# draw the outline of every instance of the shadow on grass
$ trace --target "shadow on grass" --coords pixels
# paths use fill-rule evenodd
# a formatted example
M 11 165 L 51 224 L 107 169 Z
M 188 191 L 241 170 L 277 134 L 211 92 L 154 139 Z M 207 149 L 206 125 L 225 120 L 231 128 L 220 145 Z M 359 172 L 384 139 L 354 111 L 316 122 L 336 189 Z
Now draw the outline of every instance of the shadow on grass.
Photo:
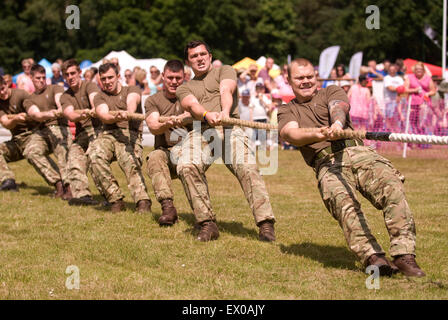
M 200 228 L 198 224 L 196 224 L 196 220 L 194 214 L 190 213 L 178 213 L 179 220 L 186 222 L 187 224 L 191 226 L 191 227 L 185 230 L 184 232 L 189 234 L 192 235 L 196 236 L 196 235 L 200 229 Z
M 53 187 L 42 185 L 27 185 L 26 183 L 22 182 L 18 184 L 19 190 L 22 189 L 28 190 L 32 190 L 36 191 L 30 194 L 32 195 L 45 195 L 52 196 L 55 190 L 55 188 Z
M 258 233 L 253 229 L 249 229 L 243 226 L 243 223 L 234 221 L 230 222 L 224 221 L 219 221 L 218 219 L 217 224 L 219 231 L 229 233 L 233 235 L 248 238 L 253 238 L 258 239 Z M 192 227 L 184 231 L 191 234 L 197 233 L 200 229 L 199 225 L 196 222 L 194 214 L 190 213 L 181 213 L 178 217 L 191 226 Z
M 322 263 L 325 267 L 329 267 L 341 269 L 358 270 L 360 269 L 355 264 L 357 260 L 355 256 L 345 247 L 339 247 L 328 245 L 321 245 L 313 243 L 306 242 L 299 244 L 293 244 L 289 246 L 280 245 L 280 249 L 283 253 L 292 254 L 299 256 L 306 257 Z
M 110 212 L 111 208 L 111 203 L 107 202 L 103 197 L 99 195 L 96 195 L 92 197 L 99 202 L 99 204 L 95 206 L 90 206 L 96 210 L 106 212 Z M 135 211 L 136 209 L 136 204 L 133 202 L 128 201 L 124 201 L 125 206 L 125 210 Z

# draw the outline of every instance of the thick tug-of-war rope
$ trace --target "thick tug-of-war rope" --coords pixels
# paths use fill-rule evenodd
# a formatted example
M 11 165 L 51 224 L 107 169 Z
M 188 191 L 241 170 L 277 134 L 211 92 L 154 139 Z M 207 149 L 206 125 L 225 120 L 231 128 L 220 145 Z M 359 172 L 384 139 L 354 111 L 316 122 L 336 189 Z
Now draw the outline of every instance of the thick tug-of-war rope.
M 224 125 L 237 125 L 256 129 L 275 130 L 279 128 L 275 125 L 264 123 L 256 122 L 245 120 L 233 118 L 225 118 L 221 120 L 221 124 Z M 182 124 L 188 124 L 192 123 L 195 119 L 191 117 L 185 117 L 182 122 Z M 159 120 L 161 122 L 165 122 L 171 120 L 172 120 L 176 117 L 160 117 Z
M 333 133 L 337 138 L 344 139 L 362 139 L 383 141 L 409 143 L 444 145 L 448 145 L 448 136 L 421 135 L 383 132 L 368 132 L 361 130 L 354 130 L 346 129 L 333 131 Z M 266 123 L 262 123 L 232 118 L 225 118 L 221 120 L 221 125 L 237 125 L 256 129 L 277 130 L 278 126 Z M 128 119 L 141 121 L 145 120 L 145 115 L 138 113 L 127 113 Z M 92 109 L 87 109 L 83 110 L 74 110 L 78 113 L 85 113 L 92 117 L 96 117 L 96 112 Z M 167 117 L 161 116 L 158 120 L 163 123 L 177 118 L 175 116 Z M 191 124 L 195 119 L 191 117 L 184 117 L 182 120 L 182 124 Z M 322 128 L 301 128 L 305 132 L 313 132 L 317 131 L 322 132 Z M 109 114 L 115 114 L 119 111 L 110 111 Z M 13 118 L 17 115 L 8 115 L 8 118 Z M 61 113 L 58 117 L 62 117 Z M 28 115 L 26 119 L 30 119 Z

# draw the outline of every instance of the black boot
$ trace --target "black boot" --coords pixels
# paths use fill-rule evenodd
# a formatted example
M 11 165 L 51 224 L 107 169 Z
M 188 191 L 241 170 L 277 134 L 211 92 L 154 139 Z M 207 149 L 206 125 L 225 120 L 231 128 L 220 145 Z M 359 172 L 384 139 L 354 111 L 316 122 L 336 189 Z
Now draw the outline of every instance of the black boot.
M 4 181 L 3 182 L 0 187 L 0 191 L 9 191 L 18 192 L 19 190 L 17 185 L 14 179 L 8 179 Z

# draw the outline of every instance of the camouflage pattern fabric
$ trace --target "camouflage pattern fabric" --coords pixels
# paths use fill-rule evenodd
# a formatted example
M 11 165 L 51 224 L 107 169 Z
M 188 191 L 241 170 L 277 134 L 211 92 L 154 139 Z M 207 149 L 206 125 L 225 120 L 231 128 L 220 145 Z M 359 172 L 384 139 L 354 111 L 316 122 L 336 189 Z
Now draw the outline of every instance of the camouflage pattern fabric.
M 89 144 L 96 139 L 97 133 L 93 127 L 85 127 L 81 132 L 77 133 L 76 137 L 69 149 L 68 156 L 68 165 L 69 179 L 72 193 L 74 198 L 80 198 L 86 196 L 91 196 L 92 194 L 89 188 L 89 182 L 87 174 L 90 167 L 90 162 L 88 156 Z M 93 179 L 96 186 L 99 190 L 101 194 L 103 194 L 100 183 L 94 179 Z
M 379 155 L 370 147 L 359 146 L 347 148 L 340 152 L 328 155 L 316 162 L 316 174 L 318 181 L 318 186 L 324 203 L 327 209 L 338 222 L 342 229 L 349 247 L 359 258 L 364 263 L 373 253 L 385 253 L 371 232 L 356 195 L 356 189 L 378 209 L 383 211 L 385 222 L 390 238 L 390 256 L 395 256 L 405 254 L 415 254 L 416 231 L 413 216 L 406 200 L 403 183 L 405 179 L 398 170 L 394 168 L 390 161 Z
M 226 166 L 238 180 L 251 209 L 256 223 L 266 220 L 275 221 L 266 187 L 258 169 L 253 148 L 249 143 L 249 139 L 241 128 L 237 126 L 226 128 L 220 126 L 213 128 L 202 126 L 202 128 L 191 130 L 181 143 L 172 148 L 180 148 L 177 172 L 183 184 L 192 209 L 198 223 L 216 218 L 211 205 L 208 185 L 205 173 L 214 161 L 221 158 Z M 216 138 L 209 139 L 212 136 Z
M 171 154 L 170 149 L 160 148 L 149 153 L 146 160 L 146 171 L 151 180 L 152 185 L 157 201 L 161 203 L 164 200 L 173 200 L 174 195 L 171 187 L 172 179 L 178 178 L 176 169 L 176 165 L 171 159 L 172 155 Z M 175 152 L 180 149 L 177 148 L 173 151 Z
M 14 162 L 26 158 L 28 161 L 45 180 L 50 185 L 54 185 L 57 181 L 61 180 L 61 176 L 59 172 L 59 168 L 53 160 L 48 154 L 47 148 L 37 148 L 35 143 L 32 142 L 34 134 L 30 131 L 17 135 L 13 136 L 11 140 L 4 143 L 0 144 L 0 183 L 7 179 L 16 179 L 14 174 L 7 165 L 8 162 Z
M 91 143 L 88 154 L 91 164 L 92 175 L 99 184 L 109 202 L 115 202 L 125 197 L 120 188 L 118 183 L 112 173 L 111 167 L 111 163 L 115 158 L 127 178 L 128 186 L 135 203 L 141 200 L 151 200 L 148 196 L 144 179 L 141 171 L 142 161 L 142 137 L 140 133 L 127 129 L 114 129 L 101 132 L 96 140 Z
M 5 142 L 0 144 L 0 183 L 8 179 L 15 179 L 15 176 L 13 172 L 6 163 L 15 162 L 24 159 L 23 153 L 26 145 L 31 135 L 31 130 L 18 135 L 14 135 L 11 140 Z
M 72 136 L 68 126 L 51 125 L 35 131 L 31 136 L 29 142 L 24 151 L 24 155 L 33 166 L 39 171 L 40 171 L 46 180 L 50 185 L 54 185 L 58 181 L 62 179 L 64 185 L 69 183 L 67 165 L 68 151 L 72 141 Z M 49 155 L 50 153 L 54 154 L 57 160 L 57 165 L 49 161 L 48 158 L 41 155 Z

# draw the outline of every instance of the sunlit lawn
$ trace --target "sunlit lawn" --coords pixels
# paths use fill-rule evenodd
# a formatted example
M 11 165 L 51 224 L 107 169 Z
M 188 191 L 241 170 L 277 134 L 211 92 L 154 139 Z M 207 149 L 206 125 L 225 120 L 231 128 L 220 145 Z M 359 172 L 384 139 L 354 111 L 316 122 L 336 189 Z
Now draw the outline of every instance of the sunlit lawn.
M 213 165 L 207 173 L 213 206 L 217 216 L 221 236 L 217 241 L 202 243 L 196 241 L 195 221 L 179 181 L 174 181 L 175 201 L 181 221 L 172 228 L 160 228 L 156 222 L 161 213 L 146 175 L 148 190 L 153 201 L 153 214 L 143 215 L 136 214 L 122 173 L 114 163 L 116 175 L 126 195 L 127 211 L 114 215 L 101 207 L 86 208 L 72 207 L 62 200 L 52 199 L 49 195 L 52 191 L 25 160 L 11 164 L 21 186 L 20 193 L 0 193 L 0 299 L 448 299 L 448 160 L 389 157 L 397 168 L 406 176 L 406 190 L 417 228 L 417 260 L 428 276 L 422 280 L 409 280 L 402 276 L 380 279 L 380 290 L 368 290 L 365 283 L 368 276 L 361 265 L 347 247 L 342 232 L 337 223 L 326 210 L 319 195 L 312 169 L 307 167 L 298 151 L 279 151 L 279 170 L 276 175 L 264 176 L 276 218 L 277 241 L 273 244 L 257 241 L 258 229 L 237 181 L 223 165 Z M 381 213 L 363 199 L 362 204 L 374 234 L 387 252 L 389 241 Z M 80 272 L 80 289 L 66 289 L 66 267 L 76 265 Z M 100 199 L 95 189 L 96 198 Z

